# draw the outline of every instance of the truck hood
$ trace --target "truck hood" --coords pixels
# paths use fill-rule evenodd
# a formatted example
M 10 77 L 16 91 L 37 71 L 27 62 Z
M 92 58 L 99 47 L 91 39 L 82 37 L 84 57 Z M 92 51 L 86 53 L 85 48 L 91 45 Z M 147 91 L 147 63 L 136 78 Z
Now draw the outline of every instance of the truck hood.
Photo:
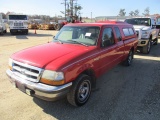
M 68 56 L 68 60 L 72 55 L 74 55 L 78 56 L 86 52 L 86 50 L 89 51 L 93 48 L 93 46 L 89 47 L 84 46 L 76 44 L 68 44 L 52 43 L 48 43 L 46 44 L 37 46 L 26 49 L 18 52 L 12 55 L 11 58 L 14 60 L 35 66 L 42 68 L 43 68 L 50 63 L 64 57 L 64 62 L 67 57 L 65 56 Z
M 151 29 L 150 26 L 143 26 L 135 25 L 133 26 L 135 30 L 150 30 Z

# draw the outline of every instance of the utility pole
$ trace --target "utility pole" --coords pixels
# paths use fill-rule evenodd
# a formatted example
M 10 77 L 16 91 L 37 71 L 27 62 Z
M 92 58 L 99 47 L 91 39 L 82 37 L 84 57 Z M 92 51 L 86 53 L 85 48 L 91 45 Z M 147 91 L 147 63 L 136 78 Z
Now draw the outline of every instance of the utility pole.
M 71 13 L 71 17 L 73 17 L 73 0 L 70 0 L 70 5 Z
M 60 3 L 65 5 L 65 13 L 64 11 L 65 17 L 65 21 L 66 19 L 66 10 L 67 0 L 64 0 L 64 3 Z

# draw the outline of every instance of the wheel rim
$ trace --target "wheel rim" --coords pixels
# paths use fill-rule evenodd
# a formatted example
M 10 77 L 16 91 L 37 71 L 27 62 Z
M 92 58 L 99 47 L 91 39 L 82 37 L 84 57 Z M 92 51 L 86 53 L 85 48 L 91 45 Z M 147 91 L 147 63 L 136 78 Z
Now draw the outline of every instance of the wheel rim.
M 148 49 L 147 49 L 149 53 L 150 49 L 150 40 L 148 43 Z
M 80 85 L 80 86 L 78 90 L 78 98 L 79 102 L 85 102 L 89 96 L 90 94 L 90 87 L 91 89 L 90 81 L 88 80 L 83 81 Z
M 132 60 L 132 51 L 130 51 L 128 58 L 128 63 L 130 64 Z

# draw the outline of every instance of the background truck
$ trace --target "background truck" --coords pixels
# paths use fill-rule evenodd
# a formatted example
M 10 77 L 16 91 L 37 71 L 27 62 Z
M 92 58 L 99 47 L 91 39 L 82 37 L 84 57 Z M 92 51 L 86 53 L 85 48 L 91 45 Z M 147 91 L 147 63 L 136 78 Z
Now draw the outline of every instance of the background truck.
M 136 17 L 134 18 L 130 18 L 125 20 L 125 22 L 126 22 L 133 25 L 136 31 L 138 36 L 138 40 L 139 40 L 138 42 L 137 49 L 141 51 L 143 53 L 149 54 L 147 53 L 149 53 L 151 49 L 151 45 L 157 45 L 158 41 L 158 29 L 156 29 L 156 21 L 155 17 Z
M 7 32 L 7 29 L 5 23 L 3 21 L 2 14 L 0 14 L 0 34 L 2 34 L 2 35 Z
M 9 14 L 8 17 L 8 22 L 11 35 L 12 34 L 18 33 L 18 32 L 26 34 L 28 34 L 28 16 L 27 15 L 13 14 Z

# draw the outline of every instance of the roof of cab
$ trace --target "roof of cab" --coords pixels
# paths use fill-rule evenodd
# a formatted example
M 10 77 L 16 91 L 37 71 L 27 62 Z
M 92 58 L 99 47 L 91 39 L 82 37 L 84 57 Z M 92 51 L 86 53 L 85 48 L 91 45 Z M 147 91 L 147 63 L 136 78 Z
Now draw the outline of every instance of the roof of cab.
M 98 22 L 90 23 L 70 23 L 64 26 L 101 26 L 99 27 L 106 25 L 131 25 L 132 27 L 132 25 L 125 22 L 119 21 L 96 21 Z

